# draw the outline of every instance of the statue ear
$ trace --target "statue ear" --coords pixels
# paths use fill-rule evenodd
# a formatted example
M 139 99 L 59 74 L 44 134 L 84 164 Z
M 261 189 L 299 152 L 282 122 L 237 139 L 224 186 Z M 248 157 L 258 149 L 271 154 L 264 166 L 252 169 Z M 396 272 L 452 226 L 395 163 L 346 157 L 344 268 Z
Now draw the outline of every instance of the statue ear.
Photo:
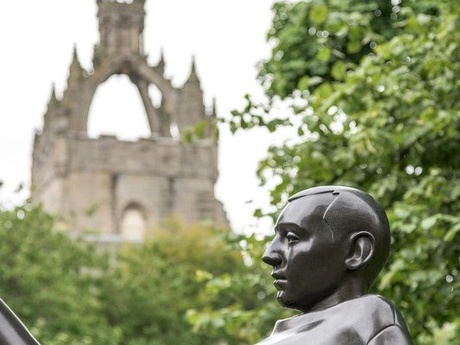
M 351 237 L 351 245 L 348 258 L 345 261 L 347 269 L 351 271 L 355 271 L 364 265 L 369 262 L 373 255 L 374 251 L 374 247 L 375 239 L 373 235 L 368 232 L 363 231 L 353 234 Z

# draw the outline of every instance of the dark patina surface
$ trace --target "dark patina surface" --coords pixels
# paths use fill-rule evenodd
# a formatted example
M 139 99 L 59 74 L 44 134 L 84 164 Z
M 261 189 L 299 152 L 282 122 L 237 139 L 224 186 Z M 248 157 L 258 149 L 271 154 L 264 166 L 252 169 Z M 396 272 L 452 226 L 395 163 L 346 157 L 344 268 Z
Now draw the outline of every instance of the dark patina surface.
M 275 236 L 264 253 L 263 261 L 273 267 L 272 275 L 278 292 L 277 297 L 280 304 L 288 308 L 299 310 L 302 314 L 292 318 L 278 321 L 270 337 L 258 344 L 263 345 L 278 344 L 289 345 L 309 344 L 314 345 L 408 345 L 412 344 L 409 334 L 401 314 L 391 303 L 380 296 L 368 295 L 368 290 L 383 267 L 389 255 L 390 241 L 390 233 L 388 220 L 384 210 L 370 195 L 357 189 L 339 186 L 323 186 L 308 189 L 294 195 L 280 215 L 275 226 Z

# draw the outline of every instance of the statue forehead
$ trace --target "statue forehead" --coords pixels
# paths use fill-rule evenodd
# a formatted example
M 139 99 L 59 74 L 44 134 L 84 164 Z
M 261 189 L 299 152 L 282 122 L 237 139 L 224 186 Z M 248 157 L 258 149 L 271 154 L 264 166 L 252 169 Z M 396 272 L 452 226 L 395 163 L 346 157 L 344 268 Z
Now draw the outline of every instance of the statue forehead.
M 293 223 L 303 227 L 310 221 L 313 219 L 323 219 L 327 209 L 332 202 L 337 197 L 331 193 L 320 193 L 318 194 L 308 194 L 292 199 L 283 210 L 278 218 L 277 225 L 285 223 Z

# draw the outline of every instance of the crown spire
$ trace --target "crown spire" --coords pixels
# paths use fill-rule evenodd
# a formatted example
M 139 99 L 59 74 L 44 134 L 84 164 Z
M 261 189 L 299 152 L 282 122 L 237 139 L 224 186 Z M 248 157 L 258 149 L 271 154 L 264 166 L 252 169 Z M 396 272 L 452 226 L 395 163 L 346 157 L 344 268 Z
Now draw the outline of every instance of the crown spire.
M 191 64 L 191 73 L 190 73 L 191 75 L 194 74 L 196 75 L 196 60 L 195 55 L 192 55 Z
M 56 96 L 56 93 L 55 84 L 53 81 L 52 85 L 51 90 L 50 100 L 49 98 L 48 106 L 50 106 L 58 104 L 59 102 Z
M 160 58 L 156 66 L 161 72 L 163 74 L 164 74 L 165 66 L 164 51 L 162 47 L 160 50 Z
M 78 58 L 78 56 L 76 44 L 74 44 L 73 52 L 72 61 L 70 68 L 70 77 L 74 75 L 80 76 L 83 71 L 83 69 Z
M 195 55 L 192 55 L 191 63 L 191 67 L 189 76 L 187 81 L 186 84 L 193 83 L 200 84 L 200 81 L 197 74 L 196 69 L 196 62 Z
M 210 117 L 212 118 L 216 118 L 217 116 L 217 110 L 216 99 L 214 96 L 212 100 L 212 105 Z

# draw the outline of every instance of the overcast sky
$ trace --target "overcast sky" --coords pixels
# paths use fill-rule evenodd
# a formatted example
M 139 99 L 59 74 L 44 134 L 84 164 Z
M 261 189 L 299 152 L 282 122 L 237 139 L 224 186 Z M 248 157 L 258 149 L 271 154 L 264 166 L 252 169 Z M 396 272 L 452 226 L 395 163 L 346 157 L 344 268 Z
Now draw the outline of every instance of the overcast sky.
M 93 45 L 98 42 L 96 0 L 22 0 L 3 2 L 0 14 L 0 34 L 2 45 L 0 57 L 1 74 L 0 83 L 0 179 L 6 184 L 0 191 L 0 203 L 18 202 L 28 195 L 27 188 L 19 197 L 12 192 L 20 183 L 29 184 L 33 132 L 42 127 L 42 120 L 51 91 L 51 85 L 55 83 L 58 96 L 62 94 L 65 87 L 73 49 L 76 44 L 80 61 L 84 68 L 90 69 Z M 249 93 L 261 98 L 262 92 L 256 80 L 256 63 L 270 54 L 265 38 L 271 22 L 271 0 L 238 0 L 226 1 L 204 0 L 148 0 L 146 4 L 145 49 L 151 63 L 156 63 L 163 47 L 166 64 L 166 75 L 179 87 L 188 77 L 192 55 L 196 57 L 197 72 L 201 80 L 207 106 L 216 98 L 219 116 L 226 116 L 232 109 L 244 107 L 244 94 Z M 221 130 L 219 171 L 221 175 L 216 187 L 216 195 L 223 203 L 233 228 L 239 231 L 251 229 L 257 222 L 251 216 L 255 207 L 268 204 L 268 195 L 258 187 L 255 175 L 256 163 L 265 154 L 267 146 L 274 139 L 262 130 L 231 136 L 225 126 Z M 146 120 L 136 89 L 123 76 L 114 76 L 98 89 L 90 111 L 89 126 L 91 134 L 112 133 L 130 139 L 146 133 Z M 107 114 L 113 116 L 109 124 Z

